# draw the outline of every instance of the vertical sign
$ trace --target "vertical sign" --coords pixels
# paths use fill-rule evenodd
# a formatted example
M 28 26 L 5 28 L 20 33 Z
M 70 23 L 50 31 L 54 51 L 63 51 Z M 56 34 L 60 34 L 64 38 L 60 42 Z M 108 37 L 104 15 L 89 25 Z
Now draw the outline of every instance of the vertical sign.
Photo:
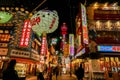
M 19 46 L 22 47 L 28 47 L 29 46 L 29 42 L 30 38 L 31 30 L 30 20 L 25 20 L 23 30 L 22 28 L 22 33 Z
M 41 55 L 45 55 L 47 51 L 47 42 L 46 37 L 43 37 L 42 40 L 41 53 Z
M 82 24 L 83 36 L 83 42 L 84 44 L 88 44 L 88 36 L 87 23 L 86 13 L 86 9 L 84 5 L 82 3 L 81 5 L 81 12 L 82 16 L 81 14 L 82 18 Z
M 74 34 L 69 34 L 69 52 L 71 56 L 74 56 Z

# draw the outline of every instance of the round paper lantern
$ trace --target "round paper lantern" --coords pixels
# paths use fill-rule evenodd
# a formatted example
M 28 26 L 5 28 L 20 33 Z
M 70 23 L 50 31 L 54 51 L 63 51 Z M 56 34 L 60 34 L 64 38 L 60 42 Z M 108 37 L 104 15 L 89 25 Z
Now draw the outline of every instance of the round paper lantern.
M 13 16 L 13 15 L 9 13 L 4 11 L 0 11 L 0 23 L 7 23 Z
M 54 9 L 53 11 L 47 10 L 41 10 L 39 11 L 31 17 L 31 22 L 32 30 L 37 34 L 40 36 L 43 32 L 50 33 L 54 32 L 58 27 L 58 24 L 59 18 L 57 13 Z

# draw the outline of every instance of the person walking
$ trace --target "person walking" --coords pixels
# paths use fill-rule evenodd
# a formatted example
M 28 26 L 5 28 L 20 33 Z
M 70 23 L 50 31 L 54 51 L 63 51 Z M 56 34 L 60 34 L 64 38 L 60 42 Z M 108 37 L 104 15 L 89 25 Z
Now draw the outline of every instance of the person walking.
M 78 80 L 83 80 L 84 74 L 84 67 L 83 69 L 82 64 L 81 62 L 80 66 L 75 72 L 76 75 Z
M 45 80 L 44 77 L 43 72 L 43 68 L 42 67 L 38 67 L 37 69 L 36 67 L 37 76 L 37 80 Z
M 16 64 L 16 60 L 14 59 L 12 59 L 9 63 L 6 69 L 6 70 L 3 71 L 3 80 L 20 80 L 18 76 L 17 71 L 14 69 Z
M 57 80 L 57 78 L 59 74 L 59 67 L 57 65 L 55 68 L 55 72 L 56 80 Z

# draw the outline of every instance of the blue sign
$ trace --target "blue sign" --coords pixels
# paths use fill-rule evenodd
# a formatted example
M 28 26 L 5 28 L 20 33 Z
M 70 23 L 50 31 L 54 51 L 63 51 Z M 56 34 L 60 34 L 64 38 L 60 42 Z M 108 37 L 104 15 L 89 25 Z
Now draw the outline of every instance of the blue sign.
M 97 46 L 97 50 L 101 52 L 120 52 L 120 46 Z

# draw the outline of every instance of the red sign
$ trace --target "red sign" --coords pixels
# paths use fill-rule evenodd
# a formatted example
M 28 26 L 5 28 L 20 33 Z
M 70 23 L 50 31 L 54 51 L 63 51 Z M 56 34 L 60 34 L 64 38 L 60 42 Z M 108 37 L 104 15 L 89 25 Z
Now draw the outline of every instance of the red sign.
M 30 38 L 31 30 L 30 20 L 25 20 L 24 25 L 22 32 L 22 33 L 19 46 L 22 47 L 28 47 L 29 46 L 29 42 Z
M 41 53 L 42 55 L 46 54 L 47 50 L 47 42 L 46 37 L 43 37 L 42 40 Z

